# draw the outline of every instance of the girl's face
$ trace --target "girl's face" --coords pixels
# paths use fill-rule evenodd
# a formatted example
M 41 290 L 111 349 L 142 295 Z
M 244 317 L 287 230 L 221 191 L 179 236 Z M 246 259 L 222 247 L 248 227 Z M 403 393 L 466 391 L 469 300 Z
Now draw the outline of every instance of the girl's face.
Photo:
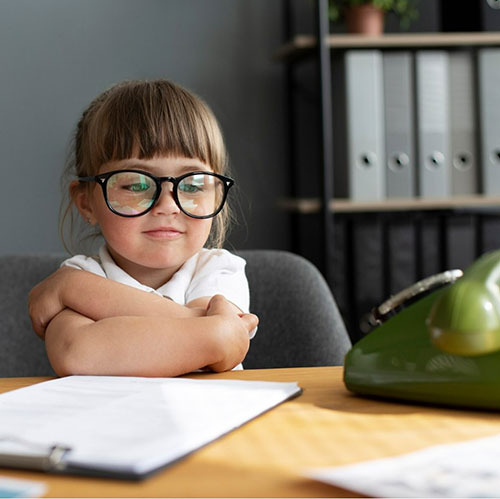
M 83 217 L 92 224 L 98 224 L 111 255 L 115 261 L 123 270 L 143 284 L 156 288 L 168 281 L 172 276 L 186 261 L 203 247 L 208 238 L 211 229 L 212 219 L 194 219 L 182 213 L 173 199 L 171 182 L 163 182 L 161 197 L 151 210 L 142 216 L 127 218 L 115 214 L 107 207 L 101 188 L 94 182 L 89 190 L 80 189 L 74 197 L 75 203 Z M 99 173 L 122 169 L 135 169 L 147 171 L 158 177 L 170 176 L 175 177 L 194 171 L 213 171 L 208 165 L 196 159 L 180 157 L 167 157 L 162 156 L 151 159 L 139 159 L 133 158 L 106 163 L 100 168 Z

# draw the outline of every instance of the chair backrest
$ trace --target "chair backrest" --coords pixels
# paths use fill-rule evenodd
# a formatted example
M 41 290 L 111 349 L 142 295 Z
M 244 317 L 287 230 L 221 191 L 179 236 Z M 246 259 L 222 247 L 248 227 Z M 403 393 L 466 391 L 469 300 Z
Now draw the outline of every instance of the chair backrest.
M 247 261 L 246 271 L 250 288 L 250 310 L 259 316 L 260 321 L 257 334 L 251 341 L 250 349 L 243 364 L 245 368 L 301 367 L 327 365 L 343 365 L 344 357 L 351 345 L 350 340 L 332 294 L 319 270 L 305 258 L 289 252 L 273 250 L 244 250 L 236 252 Z
M 330 290 L 318 270 L 309 262 L 303 258 L 288 252 L 269 250 L 245 250 L 237 253 L 246 259 L 251 298 L 251 310 L 259 316 L 260 323 L 257 335 L 251 342 L 250 350 L 244 362 L 244 368 L 292 367 L 342 364 L 345 354 L 350 346 L 350 341 Z M 45 353 L 44 343 L 33 333 L 27 309 L 27 298 L 31 288 L 57 269 L 65 255 L 59 254 L 43 254 L 45 255 L 0 256 L 0 377 L 54 375 Z
M 28 313 L 27 304 L 28 295 L 31 288 L 57 269 L 64 256 L 60 254 L 56 255 L 42 254 L 44 255 L 0 256 L 0 377 L 19 376 L 51 376 L 55 375 L 46 356 L 44 343 L 33 331 Z

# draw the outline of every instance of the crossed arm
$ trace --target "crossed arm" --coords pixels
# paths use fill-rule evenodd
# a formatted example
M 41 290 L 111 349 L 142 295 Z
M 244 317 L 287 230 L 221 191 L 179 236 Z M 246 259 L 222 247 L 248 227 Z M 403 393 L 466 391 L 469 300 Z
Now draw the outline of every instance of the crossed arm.
M 249 347 L 248 333 L 257 326 L 258 318 L 252 314 L 244 314 L 221 295 L 197 299 L 186 306 L 179 305 L 170 300 L 104 278 L 91 273 L 66 267 L 59 270 L 34 288 L 30 293 L 29 308 L 34 330 L 41 338 L 45 337 L 47 354 L 54 369 L 59 375 L 84 374 L 144 376 L 175 376 L 201 368 L 207 367 L 215 371 L 222 371 L 231 369 L 243 360 Z

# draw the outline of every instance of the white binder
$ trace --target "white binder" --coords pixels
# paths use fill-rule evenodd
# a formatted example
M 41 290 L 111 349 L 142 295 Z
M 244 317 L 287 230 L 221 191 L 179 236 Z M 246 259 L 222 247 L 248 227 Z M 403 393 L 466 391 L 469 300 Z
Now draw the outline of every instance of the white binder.
M 383 68 L 385 119 L 385 151 L 386 165 L 385 169 L 387 198 L 407 198 L 416 196 L 415 161 L 414 128 L 414 104 L 413 59 L 410 51 L 386 51 L 383 55 Z
M 450 186 L 449 118 L 448 53 L 444 50 L 419 50 L 416 54 L 417 129 L 418 167 L 419 195 L 425 198 L 448 197 L 451 191 Z
M 451 195 L 464 195 L 477 193 L 477 172 L 476 121 L 474 77 L 474 64 L 472 52 L 464 50 L 450 51 L 449 58 L 450 119 L 451 181 Z
M 480 48 L 478 54 L 480 118 L 482 191 L 488 195 L 495 195 L 500 194 L 500 48 Z
M 382 53 L 377 50 L 348 50 L 345 54 L 345 61 L 347 128 L 347 152 L 349 197 L 354 200 L 380 200 L 385 198 L 384 157 L 384 116 L 383 93 L 383 74 Z

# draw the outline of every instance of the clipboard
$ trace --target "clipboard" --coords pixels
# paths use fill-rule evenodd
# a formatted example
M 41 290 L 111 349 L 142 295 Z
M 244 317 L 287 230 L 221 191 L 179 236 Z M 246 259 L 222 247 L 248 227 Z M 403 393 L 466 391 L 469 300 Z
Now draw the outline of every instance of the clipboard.
M 303 392 L 297 383 L 174 378 L 151 378 L 96 376 L 71 376 L 44 382 L 0 395 L 0 467 L 28 469 L 51 473 L 82 475 L 132 480 L 141 480 L 174 463 L 289 399 L 299 396 Z

